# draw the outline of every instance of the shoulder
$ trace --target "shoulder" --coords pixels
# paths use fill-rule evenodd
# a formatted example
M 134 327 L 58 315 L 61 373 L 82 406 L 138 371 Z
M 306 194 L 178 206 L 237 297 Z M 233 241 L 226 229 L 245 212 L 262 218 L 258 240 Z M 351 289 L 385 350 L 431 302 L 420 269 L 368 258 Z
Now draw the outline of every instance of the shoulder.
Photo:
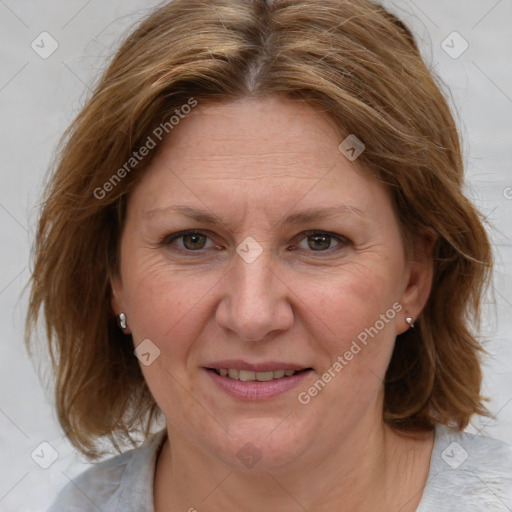
M 512 509 L 512 446 L 499 440 L 454 431 L 439 424 L 436 428 L 436 435 L 429 474 L 423 497 L 417 512 L 438 511 L 450 511 L 479 512 L 484 509 L 488 512 L 504 512 Z
M 151 512 L 153 508 L 153 498 L 152 494 L 154 470 L 158 450 L 165 438 L 165 430 L 149 437 L 140 448 L 133 449 L 97 464 L 70 481 L 60 492 L 47 512 L 90 512 L 96 511 L 111 512 L 137 510 L 137 512 Z

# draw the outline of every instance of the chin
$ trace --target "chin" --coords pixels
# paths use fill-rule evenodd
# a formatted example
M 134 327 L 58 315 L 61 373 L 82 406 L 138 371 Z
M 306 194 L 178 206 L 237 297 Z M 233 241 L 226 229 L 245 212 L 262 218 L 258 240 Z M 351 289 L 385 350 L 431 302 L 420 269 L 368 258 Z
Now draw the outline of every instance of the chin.
M 228 427 L 229 434 L 215 443 L 215 456 L 223 460 L 228 464 L 242 470 L 262 471 L 276 469 L 292 464 L 300 458 L 312 443 L 311 428 L 301 428 L 301 425 L 288 420 L 294 416 L 290 415 L 289 417 L 253 418 L 235 421 Z

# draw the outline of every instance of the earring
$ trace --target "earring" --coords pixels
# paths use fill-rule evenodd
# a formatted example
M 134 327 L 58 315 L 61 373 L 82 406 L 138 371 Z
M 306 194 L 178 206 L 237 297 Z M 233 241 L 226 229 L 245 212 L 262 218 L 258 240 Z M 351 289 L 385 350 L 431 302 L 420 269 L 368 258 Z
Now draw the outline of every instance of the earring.
M 121 329 L 126 329 L 127 327 L 126 316 L 124 312 L 121 312 L 118 316 L 118 322 Z
M 406 319 L 405 319 L 408 325 L 412 328 L 414 328 L 414 323 L 412 318 L 410 317 L 406 317 Z

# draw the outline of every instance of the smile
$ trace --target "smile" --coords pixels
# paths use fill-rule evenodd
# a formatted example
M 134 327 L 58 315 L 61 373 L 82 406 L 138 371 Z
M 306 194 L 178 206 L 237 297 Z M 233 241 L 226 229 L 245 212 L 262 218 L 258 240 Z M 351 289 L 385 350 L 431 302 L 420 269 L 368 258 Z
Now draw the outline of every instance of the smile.
M 232 379 L 246 382 L 253 381 L 265 382 L 292 376 L 296 373 L 296 370 L 286 370 L 266 371 L 258 372 L 245 370 L 220 368 L 222 369 L 214 369 L 217 374 L 224 377 L 228 377 Z
M 233 398 L 244 400 L 257 401 L 273 398 L 284 394 L 300 385 L 304 386 L 303 380 L 313 373 L 312 368 L 295 369 L 287 368 L 282 368 L 268 369 L 258 371 L 246 369 L 234 368 L 226 368 L 204 367 L 203 369 L 219 390 Z

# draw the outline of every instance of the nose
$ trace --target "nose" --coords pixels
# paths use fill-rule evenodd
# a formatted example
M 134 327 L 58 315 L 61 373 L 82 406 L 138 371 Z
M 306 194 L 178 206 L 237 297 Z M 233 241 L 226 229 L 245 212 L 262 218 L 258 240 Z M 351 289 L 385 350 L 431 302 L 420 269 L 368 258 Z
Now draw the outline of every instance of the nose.
M 248 341 L 257 341 L 267 339 L 271 336 L 289 329 L 293 323 L 293 311 L 289 300 L 290 296 L 290 290 L 277 273 L 269 257 L 262 254 L 254 261 L 249 263 L 237 256 L 233 267 L 223 281 L 222 297 L 216 312 L 216 321 L 221 328 L 233 332 L 241 339 Z

